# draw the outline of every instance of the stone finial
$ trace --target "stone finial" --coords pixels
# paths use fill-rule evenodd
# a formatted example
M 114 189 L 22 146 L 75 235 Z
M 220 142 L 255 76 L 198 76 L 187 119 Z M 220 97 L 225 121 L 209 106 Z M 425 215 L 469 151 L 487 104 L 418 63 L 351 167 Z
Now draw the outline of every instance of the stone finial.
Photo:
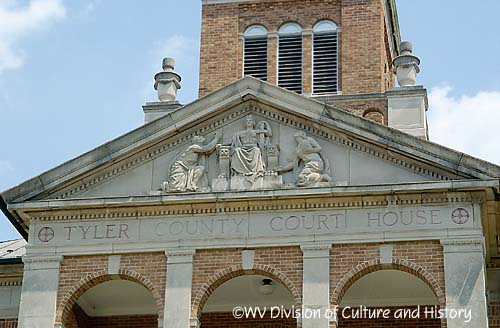
M 175 59 L 171 58 L 164 58 L 162 67 L 163 71 L 156 74 L 155 77 L 155 83 L 154 87 L 158 93 L 158 97 L 161 102 L 172 102 L 176 101 L 177 92 L 181 87 L 180 83 L 181 81 L 181 76 L 174 71 Z
M 412 54 L 412 46 L 411 42 L 405 41 L 400 44 L 401 54 L 394 59 L 393 64 L 396 70 L 396 74 L 398 82 L 401 87 L 414 86 L 416 83 L 416 77 L 420 70 L 420 59 Z

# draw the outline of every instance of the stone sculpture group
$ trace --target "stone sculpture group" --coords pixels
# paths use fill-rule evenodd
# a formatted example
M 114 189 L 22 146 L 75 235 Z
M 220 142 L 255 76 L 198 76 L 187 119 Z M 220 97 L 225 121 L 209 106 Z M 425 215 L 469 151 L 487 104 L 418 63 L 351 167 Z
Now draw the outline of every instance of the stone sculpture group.
M 279 165 L 279 145 L 272 143 L 273 132 L 269 123 L 265 121 L 256 123 L 252 115 L 248 115 L 245 120 L 245 128 L 233 135 L 231 142 L 226 144 L 220 143 L 221 134 L 216 132 L 213 140 L 205 145 L 205 138 L 201 136 L 193 137 L 192 144 L 177 154 L 171 164 L 168 179 L 162 185 L 162 191 L 167 192 L 202 192 L 211 191 L 276 189 L 284 187 L 282 174 L 293 171 L 295 187 L 318 187 L 331 185 L 332 181 L 330 163 L 323 153 L 322 148 L 316 140 L 302 131 L 296 132 L 294 136 L 296 142 L 295 159 L 284 165 Z M 213 151 L 217 151 L 219 170 L 218 176 L 209 183 L 207 168 L 207 158 Z

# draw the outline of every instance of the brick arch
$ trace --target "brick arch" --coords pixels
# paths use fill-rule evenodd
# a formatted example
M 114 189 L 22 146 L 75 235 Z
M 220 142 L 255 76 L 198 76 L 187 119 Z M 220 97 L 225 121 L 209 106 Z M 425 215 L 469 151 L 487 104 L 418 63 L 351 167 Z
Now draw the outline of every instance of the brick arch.
M 243 270 L 242 265 L 234 265 L 218 272 L 211 276 L 208 280 L 197 292 L 192 301 L 191 312 L 195 317 L 199 318 L 206 302 L 213 292 L 224 283 L 234 278 L 249 274 L 248 271 Z M 269 265 L 259 264 L 253 266 L 252 274 L 265 276 L 273 279 L 284 285 L 292 295 L 295 305 L 299 307 L 301 306 L 302 302 L 301 294 L 295 285 L 285 274 Z
M 328 13 L 324 13 L 318 16 L 317 16 L 316 20 L 314 20 L 312 25 L 311 28 L 315 28 L 313 27 L 318 23 L 322 21 L 330 21 L 336 24 L 337 25 L 337 29 L 340 28 L 340 23 L 338 22 L 338 18 L 334 18 Z
M 270 28 L 271 28 L 271 24 L 267 21 L 262 19 L 257 18 L 253 20 L 252 21 L 252 22 L 244 25 L 240 25 L 240 33 L 244 33 L 249 27 L 257 25 L 263 26 L 268 32 L 268 33 L 272 32 Z
M 90 289 L 102 283 L 113 280 L 124 280 L 140 284 L 151 292 L 156 304 L 158 312 L 158 317 L 160 320 L 163 316 L 163 303 L 161 295 L 152 282 L 144 276 L 134 271 L 120 269 L 118 274 L 108 274 L 107 270 L 100 270 L 86 276 L 73 286 L 58 302 L 56 314 L 56 322 L 64 323 L 68 318 L 73 307 L 81 296 Z
M 280 28 L 285 25 L 289 23 L 293 23 L 297 24 L 301 27 L 302 31 L 307 28 L 308 25 L 306 21 L 300 17 L 296 16 L 286 16 L 278 25 L 276 31 L 279 31 Z
M 382 264 L 379 257 L 359 264 L 348 272 L 336 285 L 331 297 L 333 305 L 340 305 L 342 299 L 349 288 L 358 280 L 370 273 L 383 270 L 396 270 L 409 273 L 423 281 L 433 292 L 442 308 L 446 307 L 445 295 L 444 291 L 436 279 L 431 273 L 421 266 L 415 263 L 399 258 L 393 258 L 392 263 L 390 264 Z
M 369 108 L 365 110 L 364 110 L 362 114 L 362 117 L 379 123 L 384 124 L 386 120 L 384 112 L 382 110 L 375 108 Z

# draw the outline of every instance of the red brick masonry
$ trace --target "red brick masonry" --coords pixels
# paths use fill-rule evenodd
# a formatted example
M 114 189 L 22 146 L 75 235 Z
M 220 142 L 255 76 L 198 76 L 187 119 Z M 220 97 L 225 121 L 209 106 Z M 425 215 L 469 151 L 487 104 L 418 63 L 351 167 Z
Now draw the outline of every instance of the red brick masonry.
M 500 328 L 500 302 L 492 302 L 490 303 L 489 312 L 489 327 L 492 328 Z
M 243 43 L 240 36 L 249 26 L 256 24 L 264 25 L 270 33 L 275 33 L 284 23 L 296 22 L 305 30 L 311 30 L 318 21 L 325 19 L 334 21 L 341 28 L 339 54 L 339 81 L 343 94 L 377 93 L 384 92 L 394 85 L 392 77 L 392 63 L 384 14 L 383 2 L 378 0 L 257 0 L 252 2 L 226 3 L 204 5 L 202 14 L 199 95 L 203 96 L 243 77 Z M 306 34 L 303 40 L 304 45 L 303 64 L 303 92 L 309 95 L 312 91 L 312 45 L 311 36 Z M 276 38 L 270 38 L 268 64 L 269 82 L 276 83 L 276 75 L 277 59 L 274 51 L 276 47 Z
M 272 319 L 268 317 L 261 319 L 235 319 L 231 313 L 225 313 L 218 312 L 214 313 L 204 313 L 201 317 L 201 327 L 206 328 L 276 328 L 297 328 L 297 322 L 294 318 L 288 319 Z

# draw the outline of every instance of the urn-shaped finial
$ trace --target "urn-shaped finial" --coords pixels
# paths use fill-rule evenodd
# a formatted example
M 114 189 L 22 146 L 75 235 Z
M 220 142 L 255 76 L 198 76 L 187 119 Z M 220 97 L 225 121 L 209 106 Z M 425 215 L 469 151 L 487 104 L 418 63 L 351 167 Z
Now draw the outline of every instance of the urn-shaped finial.
M 401 54 L 393 60 L 393 64 L 395 68 L 398 82 L 401 87 L 414 86 L 416 83 L 416 77 L 420 70 L 420 59 L 412 54 L 412 46 L 411 42 L 405 41 L 400 44 Z
M 157 91 L 159 100 L 163 102 L 171 102 L 176 101 L 177 92 L 181 87 L 180 83 L 181 81 L 181 76 L 174 71 L 175 59 L 171 58 L 164 58 L 162 66 L 163 70 L 155 75 L 155 83 L 154 87 Z

